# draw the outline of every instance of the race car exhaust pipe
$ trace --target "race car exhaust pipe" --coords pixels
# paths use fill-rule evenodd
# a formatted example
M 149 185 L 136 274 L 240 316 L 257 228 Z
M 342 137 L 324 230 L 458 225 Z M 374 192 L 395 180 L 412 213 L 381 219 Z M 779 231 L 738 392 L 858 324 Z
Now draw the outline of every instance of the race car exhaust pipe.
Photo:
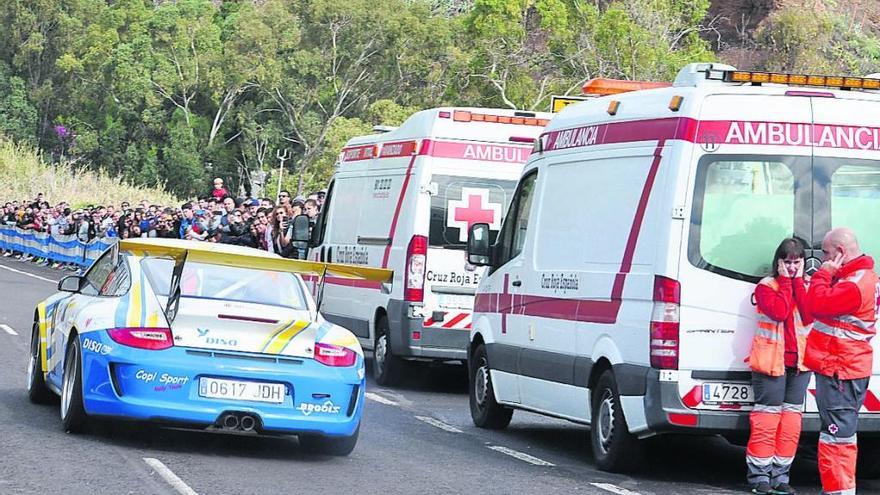
M 227 429 L 233 430 L 238 428 L 240 424 L 239 419 L 236 415 L 232 414 L 227 414 L 223 416 L 221 422 L 224 428 Z
M 240 425 L 242 430 L 246 432 L 253 431 L 256 425 L 256 422 L 254 417 L 250 415 L 245 415 L 241 418 Z

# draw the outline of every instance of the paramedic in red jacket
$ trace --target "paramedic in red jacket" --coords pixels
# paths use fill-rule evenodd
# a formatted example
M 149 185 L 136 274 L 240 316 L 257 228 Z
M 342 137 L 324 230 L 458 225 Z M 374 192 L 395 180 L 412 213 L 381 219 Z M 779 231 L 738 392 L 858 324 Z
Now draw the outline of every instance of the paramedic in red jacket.
M 858 412 L 864 401 L 872 369 L 872 349 L 869 341 L 875 333 L 878 276 L 874 273 L 874 260 L 861 252 L 855 235 L 849 228 L 835 228 L 826 235 L 822 244 L 824 259 L 821 269 L 814 274 L 808 294 L 808 303 L 815 318 L 814 327 L 808 338 L 804 364 L 816 373 L 816 396 L 821 422 L 818 455 L 819 470 L 824 493 L 831 495 L 856 494 L 856 476 Z
M 802 426 L 802 411 L 806 391 L 811 375 L 803 363 L 807 337 L 812 319 L 807 302 L 807 287 L 804 275 L 805 252 L 803 243 L 796 239 L 789 238 L 782 241 L 775 252 L 772 265 L 774 274 L 761 280 L 754 291 L 758 320 L 748 361 L 752 372 L 752 380 L 756 403 L 750 415 L 751 431 L 746 453 L 748 480 L 754 493 L 760 495 L 776 494 L 783 495 L 795 493 L 789 483 L 789 473 L 797 448 Z

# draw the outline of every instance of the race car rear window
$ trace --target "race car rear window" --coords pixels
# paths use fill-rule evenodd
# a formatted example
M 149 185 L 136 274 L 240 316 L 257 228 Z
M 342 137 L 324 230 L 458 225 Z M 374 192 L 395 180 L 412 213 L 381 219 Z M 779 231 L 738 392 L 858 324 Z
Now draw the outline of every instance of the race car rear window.
M 490 242 L 494 243 L 503 218 L 517 184 L 515 180 L 508 180 L 440 175 L 434 175 L 431 180 L 437 187 L 437 194 L 432 195 L 429 237 L 429 246 L 457 249 L 465 249 L 469 227 L 475 223 L 486 223 L 490 225 Z
M 187 262 L 184 266 L 181 282 L 181 297 L 243 302 L 272 305 L 296 309 L 306 309 L 305 300 L 300 285 L 293 274 L 269 271 Z M 141 263 L 153 289 L 157 295 L 168 296 L 174 263 L 171 259 L 161 258 L 146 258 Z
M 695 266 L 733 278 L 755 282 L 770 273 L 770 265 L 774 251 L 782 239 L 793 235 L 795 218 L 795 171 L 809 167 L 809 157 L 792 157 L 741 155 L 707 155 L 701 160 L 698 169 L 689 237 L 688 258 Z

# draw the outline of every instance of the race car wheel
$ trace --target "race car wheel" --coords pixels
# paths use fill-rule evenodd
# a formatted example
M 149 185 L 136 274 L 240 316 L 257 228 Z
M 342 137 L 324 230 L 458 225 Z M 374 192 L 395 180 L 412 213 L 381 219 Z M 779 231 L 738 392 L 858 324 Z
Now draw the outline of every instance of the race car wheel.
M 66 431 L 75 433 L 81 431 L 85 426 L 87 417 L 83 406 L 82 387 L 82 379 L 81 350 L 79 338 L 75 334 L 67 348 L 65 357 L 61 391 L 61 418 L 63 426 Z
M 476 426 L 489 429 L 502 429 L 508 426 L 512 418 L 513 410 L 496 403 L 486 351 L 484 344 L 478 344 L 469 363 L 469 398 L 472 420 Z
M 43 371 L 41 366 L 42 360 L 40 352 L 40 342 L 39 325 L 38 321 L 34 321 L 30 345 L 28 372 L 27 388 L 29 400 L 33 403 L 38 404 L 44 404 L 48 403 L 52 400 L 53 395 L 46 385 L 44 379 Z
M 402 369 L 405 364 L 403 360 L 392 353 L 389 337 L 389 330 L 387 317 L 383 316 L 377 321 L 376 328 L 376 337 L 374 345 L 373 375 L 377 384 L 384 386 L 391 386 L 396 384 L 399 380 Z
M 612 370 L 606 370 L 601 375 L 593 391 L 592 400 L 591 441 L 593 454 L 597 465 L 601 470 L 613 472 L 627 472 L 637 469 L 642 460 L 643 452 L 643 444 L 629 432 L 625 419 L 615 379 Z
M 300 445 L 307 450 L 317 454 L 337 456 L 347 456 L 353 451 L 357 443 L 359 435 L 359 426 L 352 435 L 347 437 L 326 437 L 318 435 L 302 435 L 299 437 Z

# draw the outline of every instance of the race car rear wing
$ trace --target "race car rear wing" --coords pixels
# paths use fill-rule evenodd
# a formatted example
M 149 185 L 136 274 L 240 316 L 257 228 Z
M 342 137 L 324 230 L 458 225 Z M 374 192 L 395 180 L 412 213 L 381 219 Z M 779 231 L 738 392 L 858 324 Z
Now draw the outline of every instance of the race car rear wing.
M 141 256 L 172 258 L 175 262 L 166 309 L 166 316 L 170 324 L 176 315 L 180 294 L 180 281 L 185 263 L 192 262 L 224 266 L 310 275 L 319 277 L 320 286 L 317 307 L 320 308 L 324 282 L 328 275 L 333 277 L 378 282 L 382 284 L 383 292 L 390 292 L 393 275 L 393 270 L 343 264 L 287 259 L 268 252 L 246 247 L 176 239 L 139 238 L 120 240 L 117 249 Z

